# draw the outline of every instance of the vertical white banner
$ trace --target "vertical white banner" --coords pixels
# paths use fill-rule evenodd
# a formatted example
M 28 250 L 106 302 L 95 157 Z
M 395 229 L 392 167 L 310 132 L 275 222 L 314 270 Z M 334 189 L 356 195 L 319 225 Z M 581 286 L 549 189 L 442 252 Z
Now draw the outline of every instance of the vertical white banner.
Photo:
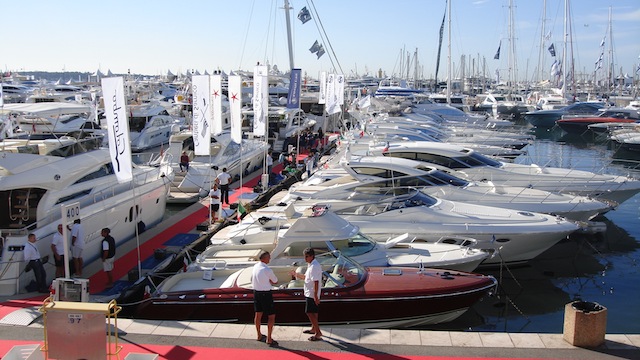
M 230 75 L 228 78 L 228 88 L 230 107 L 231 129 L 231 140 L 239 144 L 241 143 L 241 137 L 242 113 L 241 111 L 242 107 L 241 76 L 235 75 Z
M 0 82 L 0 107 L 3 107 L 4 106 L 3 89 L 3 84 L 4 83 Z
M 215 136 L 221 133 L 223 129 L 222 116 L 222 78 L 220 74 L 216 74 L 211 76 L 210 83 L 211 98 L 212 108 L 212 122 L 211 131 Z
M 325 72 L 321 72 L 320 77 L 319 99 L 318 102 L 320 104 L 326 104 L 327 94 L 327 73 Z
M 112 161 L 113 169 L 117 177 L 118 182 L 122 183 L 127 182 L 132 180 L 132 168 L 129 127 L 127 116 L 123 81 L 122 77 L 101 78 L 105 110 L 105 115 L 107 119 L 107 126 L 109 149 Z
M 255 136 L 264 136 L 266 133 L 268 106 L 268 71 L 267 66 L 262 65 L 254 66 L 253 89 L 253 109 L 254 113 L 253 126 L 253 132 Z
M 344 103 L 344 91 L 345 79 L 344 75 L 337 75 L 335 78 L 335 89 L 334 89 L 337 100 L 337 106 L 340 111 L 341 107 Z
M 335 108 L 337 103 L 337 99 L 335 91 L 335 74 L 328 74 L 326 84 L 326 112 L 330 115 L 336 113 Z
M 209 75 L 194 75 L 192 78 L 192 84 L 193 100 L 192 104 L 193 110 L 193 120 L 192 127 L 193 131 L 192 135 L 194 144 L 194 151 L 195 155 L 210 155 L 211 133 L 211 116 L 212 116 L 210 100 L 210 84 Z

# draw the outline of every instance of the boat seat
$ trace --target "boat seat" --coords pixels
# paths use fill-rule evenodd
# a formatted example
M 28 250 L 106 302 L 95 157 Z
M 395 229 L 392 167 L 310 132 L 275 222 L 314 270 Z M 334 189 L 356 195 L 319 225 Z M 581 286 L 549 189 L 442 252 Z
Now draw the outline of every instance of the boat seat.
M 295 280 L 291 280 L 287 285 L 288 290 L 289 289 L 296 288 L 303 288 L 304 286 L 304 280 L 302 279 L 293 279 Z M 300 266 L 296 268 L 295 272 L 298 274 L 305 274 L 306 270 L 306 266 Z
M 328 278 L 326 282 L 324 287 L 326 288 L 333 287 L 340 287 L 344 285 L 345 279 L 343 275 L 339 273 L 339 265 L 335 265 L 331 273 L 330 274 L 331 277 Z

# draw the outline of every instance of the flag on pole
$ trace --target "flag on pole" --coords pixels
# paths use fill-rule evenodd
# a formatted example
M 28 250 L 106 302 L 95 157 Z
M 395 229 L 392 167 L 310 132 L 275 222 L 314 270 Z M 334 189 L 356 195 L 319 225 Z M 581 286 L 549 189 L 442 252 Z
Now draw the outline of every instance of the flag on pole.
M 298 109 L 300 106 L 300 101 L 301 79 L 301 69 L 292 69 L 290 74 L 290 78 L 289 89 L 286 108 L 290 109 Z
M 242 218 L 242 214 L 243 216 L 246 212 L 246 210 L 243 205 L 242 202 L 239 201 L 238 203 L 237 212 L 237 218 L 238 222 L 240 222 Z
M 607 37 L 603 37 L 603 38 L 600 44 L 600 47 L 604 47 L 605 45 L 605 38 Z
M 193 111 L 192 134 L 194 145 L 194 151 L 195 155 L 210 155 L 211 141 L 211 121 L 212 113 L 210 107 L 210 102 L 211 96 L 209 75 L 194 75 L 192 78 L 192 97 L 193 95 L 192 107 Z
M 131 152 L 129 134 L 129 126 L 126 111 L 126 105 L 124 93 L 123 77 L 110 77 L 101 79 L 107 123 L 109 150 L 111 157 L 113 168 L 119 183 L 127 182 L 133 180 L 132 171 L 132 167 Z
M 556 54 L 554 45 L 553 43 L 549 46 L 548 50 L 553 58 L 554 56 L 555 58 Z
M 311 19 L 311 15 L 306 6 L 302 8 L 298 14 L 298 19 L 304 24 L 310 20 Z
M 494 59 L 499 59 L 500 57 L 501 41 L 499 45 L 499 46 L 495 55 L 494 54 Z
M 222 78 L 220 74 L 216 74 L 211 76 L 210 80 L 211 104 L 212 115 L 211 120 L 212 118 L 211 130 L 212 134 L 217 135 L 221 133 L 223 129 L 222 118 Z
M 0 107 L 3 107 L 4 106 L 3 91 L 3 84 L 4 83 L 0 82 Z
M 595 67 L 594 71 L 596 71 L 602 68 L 603 63 L 604 53 L 601 53 L 599 57 L 596 61 L 595 63 Z
M 230 105 L 231 125 L 231 140 L 241 145 L 241 136 L 242 110 L 241 76 L 237 75 L 230 75 L 228 78 L 228 89 Z
M 252 99 L 254 115 L 253 124 L 253 133 L 257 136 L 264 136 L 266 133 L 267 118 L 268 110 L 268 70 L 267 66 L 261 65 L 254 66 L 253 87 L 253 95 Z
M 315 53 L 317 55 L 317 59 L 319 59 L 325 52 L 325 51 L 322 44 L 321 44 L 316 40 L 312 46 L 309 50 L 311 53 Z

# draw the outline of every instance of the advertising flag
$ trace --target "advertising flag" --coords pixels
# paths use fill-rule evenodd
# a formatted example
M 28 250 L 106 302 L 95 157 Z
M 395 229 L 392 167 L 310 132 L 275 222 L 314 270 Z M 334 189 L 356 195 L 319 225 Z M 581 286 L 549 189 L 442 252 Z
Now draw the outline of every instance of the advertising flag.
M 221 133 L 223 129 L 222 112 L 222 78 L 220 74 L 216 74 L 211 76 L 210 81 L 210 87 L 212 118 L 211 130 L 212 134 L 217 135 Z
M 267 118 L 268 110 L 268 71 L 267 66 L 262 65 L 258 65 L 254 67 L 253 86 L 253 109 L 254 113 L 253 126 L 253 133 L 257 136 L 264 136 L 266 133 Z
M 242 118 L 242 99 L 241 86 L 242 80 L 240 75 L 230 75 L 228 78 L 228 89 L 230 106 L 231 128 L 231 140 L 241 145 L 242 130 L 241 132 Z
M 298 109 L 300 106 L 300 101 L 301 79 L 301 69 L 292 69 L 290 74 L 289 93 L 288 91 L 287 106 L 285 106 L 289 109 Z
M 325 72 L 321 72 L 319 81 L 320 83 L 319 94 L 319 98 L 318 103 L 321 104 L 326 104 L 327 94 L 327 73 Z
M 210 82 L 209 75 L 192 75 L 192 92 L 193 98 L 192 105 L 193 111 L 192 134 L 194 145 L 194 151 L 195 155 L 210 155 L 212 114 L 210 100 Z
M 129 128 L 126 110 L 126 106 L 123 81 L 123 77 L 110 77 L 101 79 L 105 110 L 105 115 L 107 119 L 107 127 L 109 148 L 114 172 L 115 172 L 118 182 L 122 183 L 127 182 L 132 180 L 132 170 L 131 151 L 129 135 Z
M 501 42 L 500 42 L 499 46 L 495 55 L 494 54 L 494 59 L 498 59 L 500 58 L 500 54 Z

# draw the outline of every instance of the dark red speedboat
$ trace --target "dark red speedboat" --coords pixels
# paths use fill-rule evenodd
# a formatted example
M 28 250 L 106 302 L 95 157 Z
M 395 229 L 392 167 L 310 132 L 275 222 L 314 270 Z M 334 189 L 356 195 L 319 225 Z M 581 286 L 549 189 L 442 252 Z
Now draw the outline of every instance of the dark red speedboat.
M 640 118 L 637 110 L 625 108 L 610 108 L 604 110 L 595 116 L 575 115 L 566 115 L 556 121 L 558 126 L 568 133 L 578 134 L 582 134 L 589 131 L 588 125 L 603 123 L 632 123 L 640 121 Z
M 325 325 L 341 325 L 353 327 L 404 327 L 447 322 L 459 317 L 472 305 L 496 286 L 497 282 L 492 276 L 447 270 L 391 267 L 375 267 L 365 268 L 343 255 L 333 251 L 316 257 L 325 270 L 321 301 L 320 322 Z M 135 317 L 145 319 L 178 320 L 201 320 L 227 322 L 252 323 L 254 319 L 253 294 L 251 287 L 252 267 L 239 270 L 228 269 L 214 270 L 208 274 L 204 271 L 179 273 L 163 281 L 154 293 L 136 309 Z M 302 325 L 309 322 L 304 310 L 303 282 L 291 280 L 290 270 L 302 271 L 301 267 L 294 264 L 289 266 L 271 266 L 280 282 L 272 289 L 277 311 L 276 322 L 280 324 Z

